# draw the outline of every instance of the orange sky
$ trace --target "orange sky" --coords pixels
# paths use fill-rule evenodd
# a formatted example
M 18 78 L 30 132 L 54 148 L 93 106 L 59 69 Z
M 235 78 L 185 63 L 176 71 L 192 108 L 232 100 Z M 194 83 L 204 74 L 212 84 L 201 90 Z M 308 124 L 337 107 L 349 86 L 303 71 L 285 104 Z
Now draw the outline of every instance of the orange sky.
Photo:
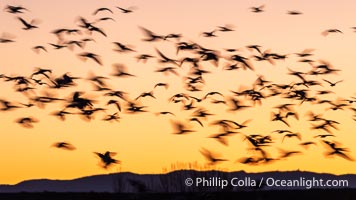
M 209 116 L 202 127 L 192 121 L 189 126 L 197 132 L 186 135 L 173 135 L 171 120 L 183 121 L 190 118 L 192 112 L 181 110 L 181 103 L 175 104 L 167 100 L 174 94 L 184 92 L 196 97 L 202 97 L 208 92 L 217 91 L 231 97 L 230 89 L 236 91 L 240 88 L 249 88 L 258 75 L 264 75 L 266 79 L 279 83 L 298 82 L 297 78 L 289 76 L 287 68 L 300 71 L 307 71 L 312 68 L 307 64 L 298 62 L 298 57 L 294 54 L 308 48 L 314 49 L 312 59 L 329 61 L 335 68 L 343 70 L 337 74 L 314 78 L 322 82 L 324 86 L 315 86 L 312 90 L 332 90 L 336 93 L 323 97 L 333 101 L 339 98 L 349 98 L 356 95 L 352 86 L 356 85 L 354 55 L 356 36 L 351 27 L 356 26 L 355 0 L 340 0 L 337 4 L 320 0 L 311 2 L 306 0 L 242 1 L 228 0 L 221 2 L 197 0 L 192 2 L 155 0 L 97 1 L 92 0 L 64 1 L 56 3 L 43 0 L 25 1 L 5 0 L 0 3 L 1 9 L 8 5 L 22 5 L 30 10 L 18 15 L 29 21 L 36 19 L 40 20 L 39 29 L 24 31 L 16 15 L 0 11 L 0 38 L 2 33 L 14 35 L 14 43 L 0 43 L 0 74 L 29 76 L 36 67 L 52 69 L 54 78 L 68 72 L 74 76 L 86 78 L 89 73 L 110 77 L 107 82 L 113 89 L 127 91 L 132 99 L 136 98 L 140 93 L 150 91 L 157 82 L 166 82 L 171 86 L 167 89 L 157 87 L 154 92 L 156 99 L 145 98 L 140 101 L 150 112 L 133 115 L 119 112 L 120 122 L 106 122 L 101 120 L 106 114 L 100 113 L 89 123 L 76 116 L 70 116 L 63 122 L 49 114 L 63 107 L 64 103 L 55 103 L 42 108 L 37 107 L 16 109 L 12 111 L 0 112 L 0 150 L 2 154 L 0 184 L 12 184 L 24 180 L 38 178 L 67 179 L 95 174 L 123 171 L 142 173 L 158 173 L 175 162 L 190 163 L 197 162 L 203 165 L 207 162 L 199 151 L 202 147 L 218 153 L 229 161 L 216 166 L 228 170 L 264 171 L 277 170 L 302 170 L 340 174 L 345 173 L 356 173 L 355 163 L 338 157 L 326 159 L 323 154 L 327 149 L 312 136 L 323 133 L 312 129 L 304 114 L 309 110 L 340 122 L 339 129 L 334 131 L 335 139 L 350 150 L 350 155 L 356 159 L 353 113 L 348 109 L 337 111 L 326 110 L 327 105 L 313 105 L 306 103 L 300 106 L 298 101 L 289 101 L 277 96 L 263 100 L 262 105 L 233 113 L 227 112 L 228 106 L 203 102 L 198 104 L 216 115 Z M 227 71 L 222 68 L 229 62 L 222 58 L 217 68 L 207 62 L 202 62 L 202 67 L 212 72 L 204 76 L 205 84 L 202 92 L 187 92 L 184 88 L 182 78 L 188 74 L 190 64 L 185 64 L 177 70 L 179 76 L 171 75 L 167 76 L 154 72 L 157 68 L 168 66 L 158 63 L 155 58 L 145 63 L 137 63 L 135 56 L 142 52 L 156 56 L 155 47 L 176 60 L 194 54 L 187 52 L 175 54 L 175 39 L 150 43 L 142 41 L 144 37 L 139 25 L 159 34 L 179 33 L 183 35 L 182 41 L 195 42 L 207 48 L 219 50 L 224 57 L 233 54 L 223 51 L 227 48 L 239 48 L 238 54 L 249 57 L 257 53 L 246 50 L 245 45 L 259 44 L 265 50 L 288 55 L 286 61 L 277 61 L 276 65 L 250 59 L 256 71 Z M 219 119 L 230 119 L 239 122 L 252 119 L 247 128 L 240 131 L 245 135 L 256 134 L 267 135 L 277 129 L 286 129 L 301 133 L 303 141 L 313 140 L 318 144 L 306 150 L 299 146 L 300 141 L 294 138 L 281 142 L 282 135 L 272 134 L 274 144 L 266 148 L 274 158 L 279 155 L 277 148 L 302 151 L 302 154 L 266 165 L 250 166 L 234 161 L 252 155 L 242 134 L 229 137 L 229 147 L 207 137 L 219 131 L 217 127 L 209 126 L 210 122 Z M 115 21 L 105 21 L 97 24 L 108 34 L 108 38 L 96 33 L 90 36 L 86 34 L 70 37 L 74 39 L 93 37 L 96 42 L 88 43 L 83 50 L 77 47 L 72 51 L 68 49 L 55 50 L 47 43 L 57 43 L 57 38 L 50 32 L 58 28 L 76 28 L 79 15 L 92 21 L 100 17 L 113 17 Z M 300 114 L 301 120 L 290 119 L 290 128 L 279 122 L 270 122 L 272 107 L 286 102 L 296 104 L 295 109 Z M 84 91 L 92 98 L 98 99 L 97 107 L 104 106 L 108 98 L 95 91 L 87 80 L 77 80 L 77 87 L 50 91 L 65 99 L 74 91 Z M 105 170 L 97 166 L 98 160 L 92 152 L 102 152 L 106 151 L 117 152 L 116 158 L 122 161 L 122 165 Z M 0 98 L 19 104 L 28 102 L 25 96 L 13 90 L 13 83 L 0 81 Z M 112 63 L 124 63 L 135 77 L 121 79 L 111 77 Z M 89 60 L 84 62 L 76 55 L 84 51 L 97 53 L 102 57 L 103 67 Z M 14 122 L 18 117 L 33 116 L 41 120 L 31 129 L 27 129 Z M 217 32 L 218 37 L 208 38 L 201 36 L 202 31 L 211 31 L 226 24 L 231 24 L 236 31 L 230 32 Z M 132 45 L 137 52 L 124 54 L 116 53 L 112 41 Z M 54 142 L 67 141 L 77 147 L 76 151 L 67 151 L 50 147 Z M 136 6 L 134 13 L 122 14 L 115 6 L 125 7 Z M 93 11 L 101 7 L 113 9 L 114 15 L 106 12 L 93 16 Z M 325 37 L 320 34 L 327 29 L 340 29 L 344 34 L 330 34 Z M 37 54 L 30 49 L 37 45 L 45 45 L 48 51 Z M 333 81 L 344 80 L 332 89 L 322 80 L 323 78 Z M 252 13 L 250 7 L 264 5 L 265 13 Z M 161 111 L 172 111 L 177 117 L 153 115 Z M 295 16 L 285 14 L 290 10 L 298 10 L 304 14 Z M 117 111 L 111 105 L 105 113 L 111 114 Z M 46 87 L 37 87 L 36 94 L 40 94 Z M 246 99 L 244 103 L 251 105 Z

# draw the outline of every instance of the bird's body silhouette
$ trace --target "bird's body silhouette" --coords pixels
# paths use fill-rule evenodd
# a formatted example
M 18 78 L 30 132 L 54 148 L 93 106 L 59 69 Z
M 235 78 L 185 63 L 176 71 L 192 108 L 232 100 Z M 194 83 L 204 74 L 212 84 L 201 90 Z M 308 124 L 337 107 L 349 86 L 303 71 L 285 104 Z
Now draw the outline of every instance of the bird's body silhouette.
M 348 155 L 346 153 L 348 150 L 345 148 L 339 147 L 339 144 L 337 143 L 324 140 L 321 141 L 328 146 L 331 150 L 331 151 L 326 153 L 325 155 L 328 156 L 337 155 L 347 160 L 351 161 L 355 160 L 352 158 Z
M 93 15 L 95 15 L 99 13 L 100 12 L 105 12 L 103 11 L 107 12 L 111 12 L 109 13 L 113 14 L 113 11 L 111 9 L 104 7 L 103 7 L 96 9 L 93 13 Z
M 295 10 L 290 10 L 292 11 L 287 11 L 287 14 L 292 15 L 299 15 L 304 14 L 302 12 Z
M 157 49 L 156 50 L 156 51 L 161 59 L 158 61 L 162 63 L 167 63 L 165 64 L 170 63 L 175 65 L 179 65 L 177 63 L 177 60 L 176 60 L 169 58 L 162 53 L 162 52 Z
M 119 48 L 114 51 L 123 52 L 134 52 L 136 51 L 126 45 L 123 44 L 119 42 L 112 42 Z
M 62 49 L 68 47 L 65 45 L 57 44 L 49 43 L 49 46 L 50 44 L 53 48 L 57 50 Z
M 120 118 L 118 115 L 117 111 L 116 113 L 107 115 L 105 118 L 102 119 L 105 121 L 111 121 L 109 122 L 113 121 L 117 121 L 117 123 Z
M 37 53 L 41 52 L 39 51 L 41 50 L 45 52 L 48 52 L 46 48 L 44 47 L 46 46 L 38 45 L 36 47 L 35 45 L 32 49 Z
M 217 37 L 217 35 L 213 34 L 217 31 L 215 30 L 208 32 L 202 32 L 202 35 L 205 37 Z
M 282 140 L 282 143 L 286 137 L 289 138 L 295 137 L 299 139 L 300 140 L 301 140 L 301 136 L 300 133 L 287 133 L 289 134 L 285 134 Z
M 121 113 L 121 106 L 119 101 L 117 100 L 112 99 L 108 101 L 107 104 L 108 105 L 114 104 Z
M 194 132 L 196 131 L 193 130 L 188 128 L 186 124 L 178 121 L 174 121 L 173 123 L 172 121 L 172 127 L 173 125 L 174 133 L 172 134 L 180 135 L 189 133 Z
M 147 107 L 146 106 L 142 106 L 137 104 L 138 103 L 132 102 L 128 102 L 127 111 L 132 114 L 139 113 L 147 112 L 147 111 L 143 109 Z
M 121 98 L 121 99 L 126 101 L 126 95 L 127 93 L 123 91 L 117 90 L 115 91 L 111 91 L 104 94 L 104 96 L 109 96 Z M 115 102 L 110 102 L 113 103 L 117 103 Z
M 99 33 L 104 36 L 107 37 L 107 35 L 104 31 L 104 30 L 98 27 L 94 26 L 91 26 L 87 29 L 91 32 L 95 32 Z
M 228 145 L 227 137 L 230 136 L 237 134 L 238 134 L 238 132 L 226 129 L 225 132 L 214 134 L 208 137 L 211 138 L 216 139 L 217 141 L 226 146 Z
M 93 53 L 87 52 L 85 52 L 78 55 L 86 60 L 87 59 L 91 59 L 97 63 L 97 64 L 102 65 L 103 65 L 103 64 L 100 57 L 99 56 L 99 55 Z
M 154 56 L 147 54 L 141 54 L 136 57 L 138 62 L 140 61 L 144 61 L 142 62 L 146 63 L 148 59 L 153 58 L 154 58 Z
M 162 111 L 155 114 L 160 115 L 169 115 L 167 114 L 174 116 L 175 116 L 175 114 L 171 112 L 167 111 Z
M 273 117 L 272 116 L 272 121 L 278 121 L 282 122 L 289 127 L 290 127 L 289 123 L 286 121 L 286 117 L 282 116 L 281 113 L 272 113 Z
M 194 121 L 198 123 L 201 127 L 204 127 L 203 123 L 196 117 L 191 118 L 189 120 L 193 122 Z
M 155 72 L 159 72 L 163 73 L 167 75 L 169 73 L 173 74 L 177 76 L 178 76 L 180 75 L 176 72 L 176 68 L 175 67 L 167 66 L 169 67 L 165 67 L 157 69 Z
M 24 118 L 20 118 L 15 121 L 24 127 L 27 128 L 31 128 L 35 127 L 33 125 L 33 123 L 35 123 L 39 122 L 39 120 L 33 117 L 22 117 Z
M 338 29 L 328 29 L 324 31 L 321 33 L 323 36 L 326 36 L 330 34 L 331 33 L 342 33 L 340 34 L 344 33 L 340 30 Z
M 262 6 L 254 7 L 250 7 L 251 11 L 255 13 L 265 12 L 264 11 L 265 5 L 260 5 Z
M 281 154 L 280 157 L 281 158 L 286 158 L 294 155 L 302 153 L 299 151 L 288 151 L 280 149 Z
M 156 98 L 153 93 L 153 91 L 149 91 L 151 92 L 145 92 L 141 93 L 138 97 L 137 96 L 135 100 L 137 100 L 144 97 L 150 97 L 156 99 Z
M 35 20 L 30 21 L 32 22 L 28 22 L 24 19 L 20 17 L 18 17 L 18 20 L 24 25 L 23 29 L 26 30 L 30 30 L 32 29 L 39 28 L 35 25 L 37 21 Z
M 11 43 L 15 42 L 14 37 L 15 39 L 15 36 L 11 34 L 7 33 L 2 33 L 1 37 L 0 38 L 0 43 Z
M 113 66 L 114 72 L 110 75 L 117 77 L 133 77 L 136 76 L 127 72 L 128 71 L 127 67 L 123 64 L 115 63 L 117 64 L 113 64 Z
M 111 157 L 117 155 L 115 154 L 117 153 L 113 152 L 106 151 L 105 153 L 101 153 L 95 152 L 93 153 L 95 154 L 99 157 L 103 168 L 106 169 L 112 165 L 115 164 L 119 164 L 122 162 L 116 159 L 115 159 Z
M 111 17 L 104 17 L 97 19 L 97 22 L 104 21 L 110 21 L 110 20 L 114 22 L 115 22 L 115 19 Z
M 300 145 L 306 148 L 307 148 L 311 145 L 316 145 L 316 143 L 312 141 L 306 141 L 308 142 L 304 142 L 300 143 Z
M 168 83 L 158 83 L 156 84 L 155 84 L 154 88 L 159 87 L 166 87 L 164 88 L 168 89 L 169 85 Z
M 146 37 L 147 38 L 143 39 L 143 41 L 152 42 L 166 39 L 167 38 L 161 35 L 156 34 L 149 30 L 143 27 L 139 27 L 145 35 Z
M 229 161 L 226 159 L 220 158 L 215 155 L 216 154 L 208 150 L 203 148 L 200 152 L 207 160 L 210 165 L 214 165 L 220 162 Z
M 131 7 L 127 8 L 117 7 L 119 6 L 115 7 L 122 11 L 122 13 L 132 13 L 136 7 Z
M 328 83 L 329 83 L 330 87 L 332 87 L 337 86 L 335 85 L 339 83 L 344 81 L 342 80 L 334 82 L 329 81 L 325 79 L 322 80 Z
M 23 13 L 23 11 L 28 11 L 28 9 L 24 7 L 20 6 L 7 5 L 5 8 L 6 11 L 12 14 L 16 14 Z
M 238 101 L 240 100 L 234 98 L 230 98 L 228 101 L 232 104 L 232 108 L 231 106 L 230 111 L 237 111 L 245 109 L 251 107 L 247 105 L 243 105 L 242 106 L 241 101 Z
M 61 111 L 55 111 L 51 114 L 57 117 L 61 120 L 64 121 L 66 119 L 66 115 L 68 115 L 73 114 L 73 113 L 63 110 L 59 110 Z
M 83 110 L 87 108 L 89 108 L 89 109 L 93 107 L 93 100 L 91 100 L 87 98 L 79 97 L 84 93 L 80 92 L 74 92 L 71 99 L 70 98 L 69 104 L 65 107 L 70 108 L 77 108 L 81 110 Z
M 69 150 L 74 150 L 76 149 L 75 146 L 74 146 L 71 144 L 67 142 L 56 142 L 58 143 L 54 143 L 52 146 L 60 149 Z
M 15 105 L 12 103 L 6 100 L 4 100 L 0 99 L 0 103 L 2 106 L 0 109 L 2 111 L 9 111 L 17 108 L 21 108 L 19 106 Z

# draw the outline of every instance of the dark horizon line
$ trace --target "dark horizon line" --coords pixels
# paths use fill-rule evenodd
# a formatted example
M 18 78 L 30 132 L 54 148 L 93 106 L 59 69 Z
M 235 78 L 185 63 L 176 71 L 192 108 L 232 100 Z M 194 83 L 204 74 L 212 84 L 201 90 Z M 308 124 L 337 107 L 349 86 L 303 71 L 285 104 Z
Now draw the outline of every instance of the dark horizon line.
M 115 172 L 104 174 L 106 173 L 99 174 L 95 174 L 79 177 L 68 179 L 61 179 L 53 178 L 55 179 L 47 178 L 40 178 L 28 179 L 20 181 L 14 184 L 12 184 L 0 183 L 0 186 L 14 186 L 18 185 L 22 183 L 34 181 L 73 181 L 87 178 L 91 178 L 105 176 L 109 176 L 123 174 L 128 174 L 140 176 L 152 176 L 167 175 L 176 173 L 187 172 L 191 172 L 206 173 L 213 172 L 229 174 L 238 173 L 244 173 L 248 175 L 264 174 L 273 173 L 308 173 L 321 175 L 344 176 L 351 176 L 355 175 L 356 177 L 356 173 L 347 173 L 337 174 L 329 172 L 321 172 L 302 170 L 299 169 L 295 170 L 288 170 L 284 171 L 274 170 L 268 171 L 252 172 L 248 172 L 245 170 L 240 170 L 228 171 L 216 169 L 203 170 L 195 169 L 176 169 L 178 170 L 173 170 L 162 173 L 141 173 L 129 171 Z

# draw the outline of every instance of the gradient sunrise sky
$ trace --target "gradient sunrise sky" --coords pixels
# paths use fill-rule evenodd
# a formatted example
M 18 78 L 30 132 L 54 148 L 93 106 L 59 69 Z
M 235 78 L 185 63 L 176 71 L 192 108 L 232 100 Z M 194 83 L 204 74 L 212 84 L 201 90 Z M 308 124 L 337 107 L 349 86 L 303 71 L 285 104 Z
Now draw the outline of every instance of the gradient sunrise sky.
M 335 93 L 321 97 L 335 102 L 339 98 L 348 99 L 356 96 L 355 62 L 356 34 L 352 28 L 356 26 L 356 1 L 350 0 L 328 1 L 288 0 L 252 1 L 232 0 L 216 1 L 196 0 L 192 1 L 128 0 L 119 1 L 105 0 L 48 1 L 44 0 L 2 0 L 0 4 L 1 9 L 8 5 L 25 6 L 29 10 L 17 15 L 0 10 L 0 37 L 11 35 L 14 43 L 0 43 L 0 73 L 9 76 L 30 76 L 37 67 L 53 70 L 52 76 L 57 77 L 68 72 L 73 76 L 87 78 L 90 73 L 111 78 L 106 81 L 111 88 L 128 92 L 132 100 L 143 92 L 150 91 L 157 82 L 169 83 L 169 89 L 157 88 L 153 91 L 157 99 L 143 98 L 141 102 L 149 112 L 140 114 L 119 113 L 120 121 L 111 123 L 101 120 L 106 114 L 98 113 L 93 121 L 87 122 L 76 116 L 68 116 L 64 122 L 49 114 L 64 107 L 64 103 L 53 103 L 41 108 L 36 106 L 0 112 L 0 145 L 1 159 L 0 184 L 13 184 L 24 180 L 41 178 L 60 179 L 70 179 L 89 175 L 127 171 L 139 173 L 161 173 L 163 168 L 168 168 L 173 163 L 207 163 L 199 151 L 203 148 L 220 153 L 221 157 L 230 160 L 215 166 L 229 171 L 244 170 L 249 172 L 298 170 L 335 173 L 333 174 L 356 173 L 356 164 L 340 157 L 325 158 L 326 147 L 313 136 L 326 133 L 312 129 L 304 114 L 311 111 L 322 114 L 325 118 L 340 121 L 339 130 L 332 130 L 336 137 L 331 139 L 339 142 L 350 151 L 349 156 L 356 158 L 355 135 L 355 122 L 352 118 L 353 112 L 347 108 L 335 111 L 327 110 L 328 105 L 318 105 L 274 97 L 262 101 L 262 105 L 257 105 L 242 111 L 228 112 L 226 105 L 212 104 L 205 101 L 198 105 L 215 114 L 204 121 L 205 128 L 194 122 L 188 123 L 196 132 L 185 135 L 174 135 L 171 122 L 189 119 L 191 112 L 181 111 L 182 103 L 177 104 L 167 101 L 172 95 L 183 92 L 199 98 L 208 92 L 217 91 L 232 97 L 231 90 L 250 89 L 258 74 L 275 83 L 289 84 L 300 80 L 287 74 L 289 69 L 306 72 L 312 68 L 309 64 L 298 62 L 299 58 L 295 54 L 307 49 L 314 49 L 312 59 L 318 64 L 322 59 L 341 71 L 335 74 L 312 78 L 321 82 L 324 86 L 315 86 L 314 90 L 331 90 Z M 143 41 L 144 35 L 139 27 L 144 27 L 158 34 L 178 33 L 183 35 L 180 41 L 195 42 L 206 48 L 218 50 L 225 57 L 233 54 L 223 51 L 228 48 L 236 48 L 238 54 L 249 57 L 257 53 L 247 50 L 246 45 L 258 44 L 264 50 L 289 55 L 285 61 L 276 61 L 276 66 L 266 62 L 258 62 L 251 58 L 255 71 L 246 70 L 228 71 L 222 69 L 229 61 L 221 59 L 218 68 L 207 62 L 201 65 L 212 73 L 204 76 L 205 84 L 202 92 L 186 92 L 182 79 L 189 73 L 189 64 L 177 69 L 179 76 L 154 73 L 159 67 L 166 67 L 153 58 L 144 63 L 138 62 L 135 56 L 144 52 L 157 57 L 156 48 L 171 58 L 177 59 L 193 55 L 185 52 L 176 54 L 175 39 L 150 43 Z M 79 15 L 91 21 L 101 17 L 112 17 L 115 21 L 103 21 L 97 24 L 107 33 L 108 38 L 96 33 L 67 37 L 73 39 L 92 38 L 96 41 L 87 43 L 84 50 L 79 48 L 55 50 L 47 43 L 57 43 L 57 37 L 50 32 L 59 28 L 77 28 Z M 265 165 L 246 165 L 235 161 L 253 154 L 247 150 L 249 144 L 244 138 L 244 134 L 272 135 L 274 143 L 266 149 L 274 157 L 278 157 L 280 149 L 301 151 L 301 154 Z M 208 137 L 220 130 L 215 126 L 209 126 L 210 122 L 220 119 L 229 119 L 241 122 L 252 119 L 241 133 L 228 138 L 229 146 L 225 146 Z M 36 95 L 43 95 L 42 91 L 49 91 L 62 98 L 69 98 L 73 91 L 85 91 L 86 97 L 97 99 L 97 107 L 104 106 L 109 98 L 93 90 L 92 84 L 85 80 L 76 80 L 77 87 L 62 89 L 47 89 L 43 85 L 35 90 Z M 294 108 L 300 115 L 300 120 L 289 118 L 290 128 L 279 122 L 270 122 L 272 107 L 287 102 L 297 104 Z M 17 105 L 29 102 L 26 96 L 14 90 L 13 82 L 5 82 L 3 78 L 0 82 L 0 99 L 10 101 Z M 116 157 L 123 163 L 106 170 L 97 165 L 99 161 L 93 152 L 117 151 Z M 293 137 L 282 142 L 282 135 L 270 133 L 277 129 L 286 129 L 301 133 L 303 141 L 315 141 L 317 145 L 304 149 L 298 145 L 301 141 Z M 128 71 L 137 77 L 115 78 L 110 75 L 113 63 L 122 63 L 128 67 Z M 103 61 L 103 67 L 88 59 L 85 63 L 76 56 L 84 51 L 99 54 Z M 201 32 L 213 30 L 223 25 L 231 25 L 235 31 L 229 32 L 216 32 L 218 37 L 211 38 L 203 37 Z M 15 119 L 32 116 L 40 120 L 30 129 L 20 126 Z M 131 45 L 138 52 L 120 53 L 114 51 L 113 41 Z M 26 31 L 16 16 L 20 16 L 29 21 L 35 19 L 39 21 L 37 29 Z M 51 147 L 52 143 L 66 140 L 76 147 L 76 151 L 67 151 Z M 37 45 L 45 45 L 48 52 L 35 53 L 31 48 Z M 94 16 L 92 12 L 101 7 L 111 8 L 114 13 L 102 12 Z M 153 113 L 170 110 L 177 116 L 157 116 Z M 327 29 L 339 29 L 344 33 L 332 33 L 327 36 L 320 34 Z M 133 13 L 123 14 L 116 6 L 126 8 L 134 6 Z M 264 12 L 254 14 L 249 8 L 264 5 Z M 331 88 L 322 78 L 332 81 L 344 81 Z M 288 15 L 287 11 L 298 10 L 303 15 Z M 111 114 L 117 111 L 111 105 L 105 113 Z M 246 99 L 245 104 L 252 105 Z

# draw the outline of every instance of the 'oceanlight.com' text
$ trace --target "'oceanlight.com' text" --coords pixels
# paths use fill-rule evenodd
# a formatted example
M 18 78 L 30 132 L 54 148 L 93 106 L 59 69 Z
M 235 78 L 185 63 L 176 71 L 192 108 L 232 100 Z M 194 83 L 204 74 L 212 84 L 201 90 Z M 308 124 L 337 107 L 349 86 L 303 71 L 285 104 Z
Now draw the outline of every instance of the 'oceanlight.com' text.
M 246 177 L 240 178 L 234 177 L 229 179 L 218 177 L 198 177 L 193 179 L 188 177 L 185 181 L 185 185 L 191 187 L 219 187 L 223 189 L 227 187 L 252 187 L 257 188 L 270 187 L 279 188 L 277 187 L 292 188 L 308 189 L 315 188 L 329 187 L 340 188 L 345 188 L 349 186 L 348 180 L 336 180 L 317 178 L 313 177 L 309 178 L 302 177 L 295 179 L 279 179 L 271 177 L 263 177 L 260 179 L 254 179 L 250 177 Z

